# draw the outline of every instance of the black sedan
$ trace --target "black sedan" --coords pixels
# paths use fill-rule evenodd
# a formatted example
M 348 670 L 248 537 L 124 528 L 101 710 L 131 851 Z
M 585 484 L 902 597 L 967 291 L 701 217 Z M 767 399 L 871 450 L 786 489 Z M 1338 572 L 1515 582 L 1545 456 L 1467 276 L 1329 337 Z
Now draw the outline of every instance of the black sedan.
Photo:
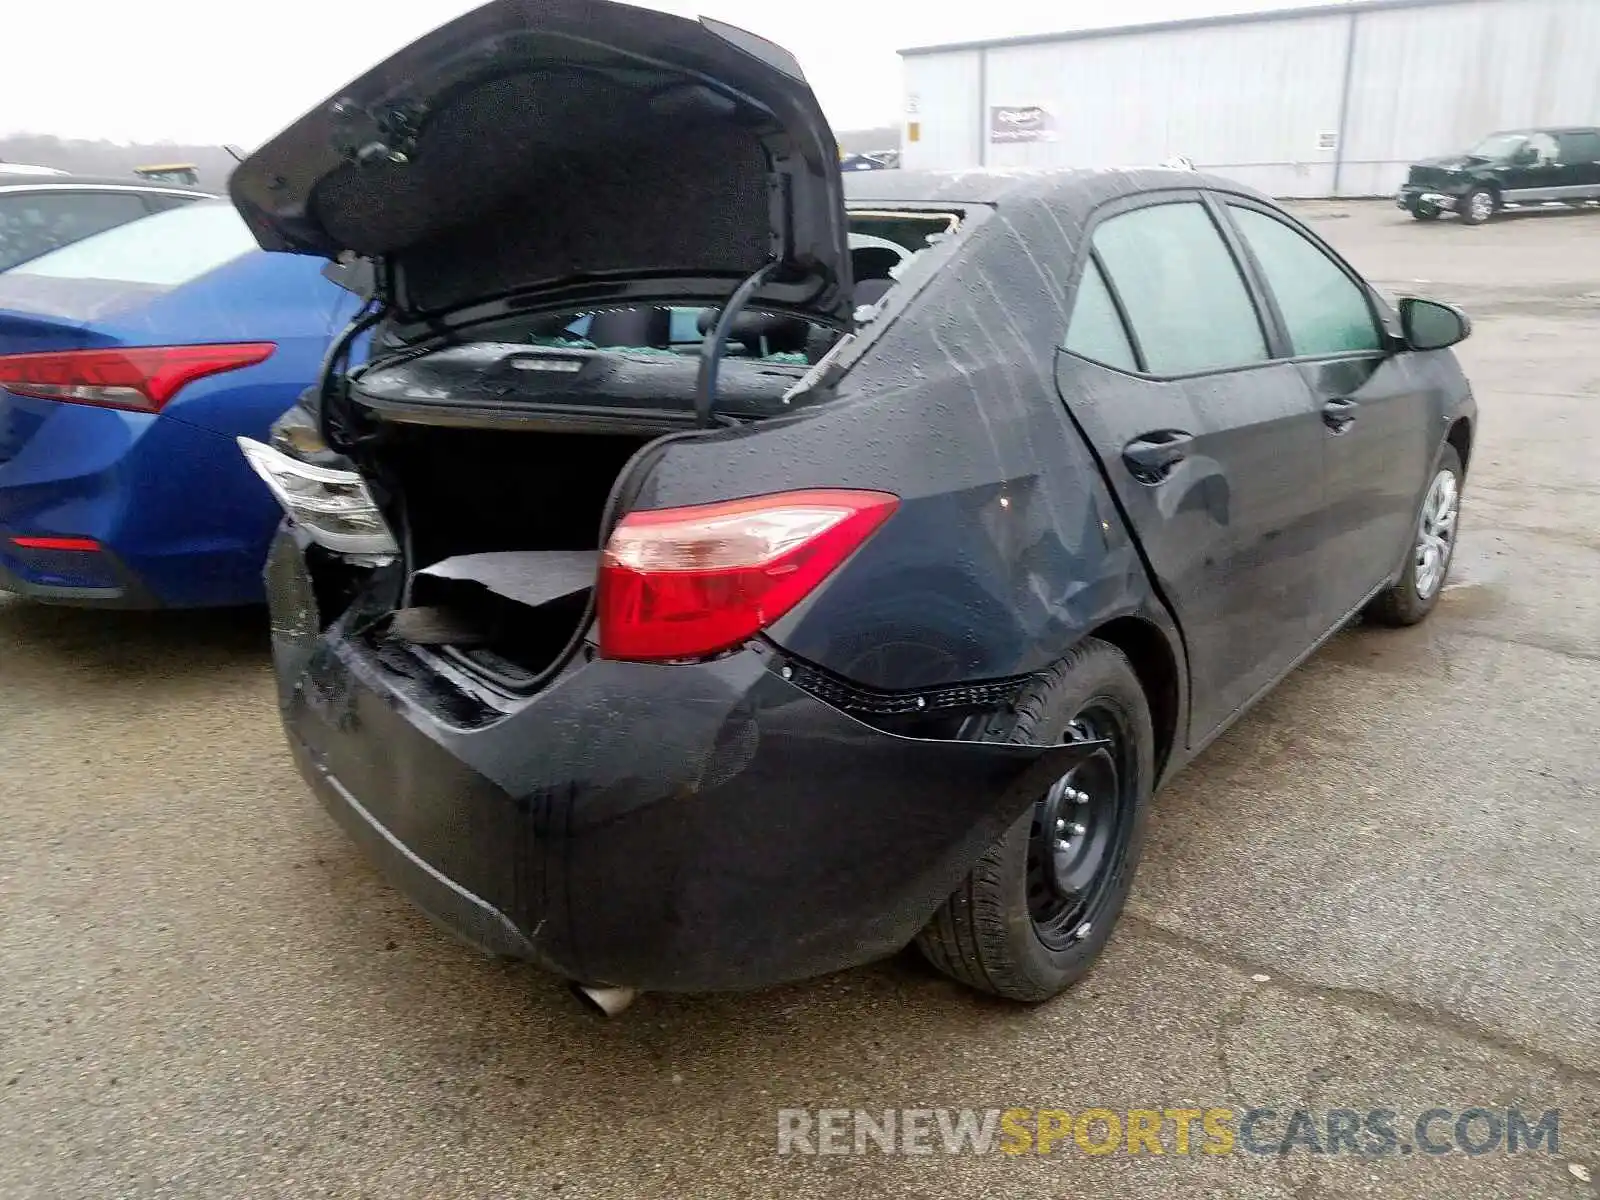
M 1410 298 L 1394 309 L 1326 245 L 1267 198 L 1203 173 L 1164 170 L 958 175 L 838 171 L 834 137 L 790 55 L 734 28 L 589 0 L 497 0 L 407 48 L 258 150 L 232 177 L 233 199 L 267 249 L 373 260 L 371 307 L 343 341 L 371 332 L 371 355 L 355 369 L 337 349 L 320 388 L 247 453 L 288 512 L 268 569 L 284 723 L 301 771 L 331 811 L 418 904 L 477 945 L 544 964 L 613 1008 L 628 989 L 712 990 L 763 986 L 865 962 L 914 942 L 944 972 L 1022 1002 L 1049 998 L 1081 976 L 1109 938 L 1133 878 L 1151 793 L 1352 617 L 1411 624 L 1428 616 L 1446 583 L 1477 414 L 1451 347 L 1470 331 L 1455 308 Z

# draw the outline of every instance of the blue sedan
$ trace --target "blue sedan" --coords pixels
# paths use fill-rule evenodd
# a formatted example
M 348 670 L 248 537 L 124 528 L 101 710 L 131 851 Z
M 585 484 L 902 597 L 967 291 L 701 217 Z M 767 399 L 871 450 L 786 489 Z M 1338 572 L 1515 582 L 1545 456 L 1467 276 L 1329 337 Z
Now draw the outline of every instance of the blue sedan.
M 225 606 L 262 601 L 262 565 L 280 510 L 237 449 L 237 436 L 265 439 L 270 425 L 313 382 L 331 337 L 356 311 L 358 299 L 323 276 L 315 258 L 262 252 L 230 204 L 200 201 L 98 234 L 0 274 L 0 588 L 44 601 L 132 608 Z

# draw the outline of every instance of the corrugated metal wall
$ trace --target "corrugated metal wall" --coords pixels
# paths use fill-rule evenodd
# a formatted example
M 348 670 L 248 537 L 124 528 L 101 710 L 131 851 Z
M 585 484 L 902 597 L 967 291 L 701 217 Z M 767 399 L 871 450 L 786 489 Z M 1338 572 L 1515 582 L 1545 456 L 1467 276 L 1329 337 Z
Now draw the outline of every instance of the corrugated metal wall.
M 1600 123 L 1600 0 L 1492 0 L 1428 9 L 1403 9 L 1363 13 L 1357 20 L 1344 158 L 1339 195 L 1385 194 L 1399 185 L 1406 164 L 1420 158 L 1468 148 L 1489 131 L 1529 126 Z
M 917 61 L 913 83 L 911 61 L 907 60 L 906 124 L 902 134 L 902 159 L 913 155 L 929 164 L 969 166 L 976 164 L 981 151 L 980 98 L 983 88 L 980 72 L 984 56 L 976 50 L 941 54 Z
M 1600 122 L 1600 0 L 1463 0 L 1453 4 L 1336 13 L 964 50 L 906 57 L 907 130 L 903 161 L 907 167 L 1118 165 L 1155 162 L 1181 154 L 1210 169 L 1279 196 L 1382 195 L 1395 190 L 1411 160 L 1465 148 L 1494 129 L 1531 125 Z M 988 136 L 991 106 L 1046 108 L 1056 125 L 1055 140 L 995 144 Z

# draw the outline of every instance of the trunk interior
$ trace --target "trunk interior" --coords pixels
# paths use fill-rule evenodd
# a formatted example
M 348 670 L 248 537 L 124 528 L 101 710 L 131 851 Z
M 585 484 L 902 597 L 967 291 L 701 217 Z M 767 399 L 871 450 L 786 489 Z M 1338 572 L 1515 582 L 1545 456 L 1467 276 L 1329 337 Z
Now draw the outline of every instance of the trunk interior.
M 397 499 L 389 516 L 404 548 L 408 581 L 405 601 L 381 632 L 389 641 L 449 657 L 508 687 L 527 689 L 555 664 L 584 624 L 597 572 L 601 519 L 615 481 L 640 449 L 666 432 L 692 430 L 700 345 L 713 314 L 695 310 L 649 308 L 607 311 L 576 322 L 564 316 L 521 335 L 525 339 L 464 342 L 362 372 L 351 393 L 381 431 L 370 461 Z M 753 421 L 788 412 L 783 399 L 810 369 L 804 349 L 812 329 L 804 320 L 747 312 L 735 320 L 718 378 L 716 414 L 723 419 Z
M 398 486 L 409 582 L 406 605 L 389 621 L 387 636 L 446 655 L 505 686 L 524 689 L 556 661 L 584 622 L 598 565 L 600 523 L 611 488 L 627 462 L 656 435 L 532 432 L 395 424 L 387 427 L 382 456 L 386 476 Z

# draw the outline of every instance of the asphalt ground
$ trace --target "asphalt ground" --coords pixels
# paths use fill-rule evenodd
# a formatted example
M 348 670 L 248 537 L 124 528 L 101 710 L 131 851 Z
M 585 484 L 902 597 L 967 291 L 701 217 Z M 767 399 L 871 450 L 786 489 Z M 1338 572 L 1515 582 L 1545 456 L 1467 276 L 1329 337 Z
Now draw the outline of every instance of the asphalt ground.
M 1027 1010 L 972 996 L 909 956 L 760 995 L 648 997 L 609 1023 L 582 1011 L 559 983 L 531 969 L 490 962 L 435 930 L 375 875 L 302 787 L 280 742 L 261 614 L 124 616 L 0 603 L 0 1197 L 28 1197 L 940 1197 L 1516 1198 L 1596 1197 L 1600 1174 L 1600 788 L 1600 212 L 1528 216 L 1475 228 L 1417 224 L 1381 203 L 1304 206 L 1303 213 L 1378 282 L 1463 303 L 1478 325 L 1462 352 L 1482 409 L 1453 584 L 1429 623 L 1403 632 L 1361 628 L 1340 635 L 1160 795 L 1131 907 L 1099 968 L 1066 998 Z M 861 1154 L 778 1153 L 779 1120 L 813 1120 L 811 1149 L 826 1147 L 824 1110 L 1065 1110 L 1009 1118 L 1031 1136 L 1000 1136 L 991 1153 L 885 1153 L 868 1139 Z M 1224 1133 L 1176 1154 L 1174 1117 L 1158 1144 L 1088 1154 L 1112 1139 L 1095 1110 L 1225 1109 Z M 1332 1110 L 1354 1111 L 1366 1132 L 1372 1109 L 1395 1113 L 1393 1151 L 1360 1154 L 1327 1133 Z M 1514 1119 L 1538 1129 L 1556 1110 L 1555 1143 L 1505 1150 Z M 1416 1117 L 1442 1108 L 1425 1130 L 1447 1153 L 1416 1143 Z M 1038 1154 L 1040 1126 L 1060 1139 Z

